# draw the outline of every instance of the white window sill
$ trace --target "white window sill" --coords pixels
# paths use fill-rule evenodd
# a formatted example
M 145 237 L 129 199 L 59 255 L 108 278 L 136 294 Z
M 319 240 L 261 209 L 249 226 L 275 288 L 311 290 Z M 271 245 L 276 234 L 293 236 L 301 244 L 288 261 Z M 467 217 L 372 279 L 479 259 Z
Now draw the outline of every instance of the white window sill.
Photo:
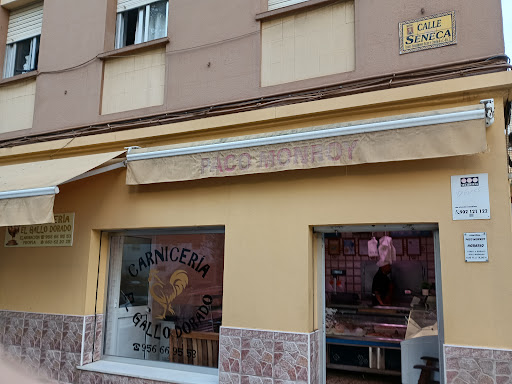
M 127 54 L 131 54 L 138 53 L 139 51 L 151 49 L 166 46 L 170 41 L 169 37 L 165 37 L 138 44 L 134 44 L 113 50 L 99 54 L 98 57 L 103 60 L 111 58 L 118 56 L 122 56 Z
M 100 373 L 118 375 L 179 384 L 218 384 L 218 369 L 214 368 L 188 366 L 154 361 L 142 361 L 131 359 L 109 357 L 105 359 L 82 366 L 77 367 L 78 370 Z

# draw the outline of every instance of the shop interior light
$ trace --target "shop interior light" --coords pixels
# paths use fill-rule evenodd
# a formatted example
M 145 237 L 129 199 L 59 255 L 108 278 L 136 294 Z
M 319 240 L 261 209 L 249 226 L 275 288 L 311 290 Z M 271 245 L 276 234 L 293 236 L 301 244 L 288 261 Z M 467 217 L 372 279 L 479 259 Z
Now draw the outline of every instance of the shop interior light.
M 59 188 L 56 186 L 50 186 L 52 187 L 32 188 L 33 189 L 16 190 L 0 192 L 0 199 L 9 199 L 16 198 L 31 197 L 45 195 L 50 195 L 59 193 Z
M 486 109 L 480 108 L 472 110 L 461 111 L 445 113 L 433 112 L 431 115 L 368 123 L 357 124 L 326 129 L 309 131 L 265 137 L 228 141 L 216 143 L 140 153 L 127 153 L 127 161 L 132 161 L 175 156 L 244 148 L 302 141 L 357 134 L 424 126 L 481 119 L 486 118 Z

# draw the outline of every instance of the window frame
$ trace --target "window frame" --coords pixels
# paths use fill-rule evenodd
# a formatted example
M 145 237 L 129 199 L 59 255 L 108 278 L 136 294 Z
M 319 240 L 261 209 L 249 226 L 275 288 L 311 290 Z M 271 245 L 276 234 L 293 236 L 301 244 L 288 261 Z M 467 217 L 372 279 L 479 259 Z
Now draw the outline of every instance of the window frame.
M 4 67 L 3 78 L 9 78 L 26 73 L 37 70 L 37 66 L 39 50 L 40 40 L 40 35 L 38 35 L 33 37 L 8 44 L 6 44 L 6 49 L 4 63 Z M 30 40 L 30 46 L 28 58 L 28 61 L 30 65 L 29 69 L 24 69 L 19 73 L 17 73 L 16 64 L 19 43 L 26 42 L 24 41 Z
M 137 25 L 135 35 L 135 39 L 133 44 L 126 45 L 126 28 L 127 30 L 126 15 L 134 9 L 125 10 L 121 12 L 117 12 L 116 17 L 115 45 L 115 49 L 119 49 L 127 47 L 127 46 L 139 44 L 158 39 L 168 37 L 169 1 L 167 0 L 158 0 L 149 2 L 146 4 L 136 8 L 137 12 Z M 166 4 L 165 19 L 165 24 L 164 28 L 165 32 L 164 36 L 157 37 L 149 40 L 150 9 L 151 9 L 151 5 L 165 1 Z M 139 26 L 142 22 L 142 26 L 140 29 Z
M 14 9 L 10 11 L 7 29 L 7 34 L 5 44 L 5 54 L 3 62 L 2 75 L 3 80 L 37 70 L 42 25 L 43 19 L 44 1 L 40 0 L 31 4 Z M 26 47 L 27 42 L 29 45 L 28 55 L 18 58 L 19 50 L 22 45 Z

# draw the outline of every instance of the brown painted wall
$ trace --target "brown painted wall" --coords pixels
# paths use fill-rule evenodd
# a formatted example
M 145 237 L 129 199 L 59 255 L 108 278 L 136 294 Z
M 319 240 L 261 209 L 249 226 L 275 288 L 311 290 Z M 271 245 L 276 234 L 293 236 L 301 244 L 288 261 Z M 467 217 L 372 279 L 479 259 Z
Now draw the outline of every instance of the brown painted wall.
M 89 0 L 85 2 L 72 2 L 65 0 L 54 0 L 44 2 L 43 21 L 39 59 L 40 74 L 37 79 L 36 102 L 33 131 L 41 132 L 79 125 L 85 125 L 98 120 L 101 90 L 102 64 L 100 60 L 94 58 L 105 51 L 107 41 L 112 42 L 112 47 L 107 49 L 113 49 L 113 36 L 115 32 L 115 24 L 108 38 L 106 34 L 106 25 L 112 27 L 111 22 L 107 24 L 107 8 L 115 20 L 115 0 Z M 68 71 L 61 70 L 77 66 L 75 70 Z M 113 3 L 114 7 L 106 8 Z M 48 71 L 58 71 L 53 73 Z
M 102 63 L 96 56 L 114 48 L 116 0 L 89 0 L 85 2 L 70 2 L 66 0 L 45 1 L 39 67 L 42 73 L 38 76 L 34 124 L 32 129 L 0 135 L 0 140 L 28 134 L 39 133 L 162 112 L 185 109 L 326 85 L 348 80 L 504 53 L 500 0 L 490 0 L 485 3 L 475 0 L 356 0 L 356 71 L 268 87 L 260 88 L 260 23 L 255 20 L 256 14 L 265 11 L 265 1 L 244 0 L 215 2 L 208 0 L 170 0 L 169 25 L 170 42 L 167 47 L 166 95 L 164 105 L 108 115 L 100 116 Z M 451 10 L 456 10 L 457 45 L 402 55 L 398 53 L 398 22 Z M 3 9 L 0 13 L 0 57 L 3 66 L 4 41 L 2 34 L 8 22 Z M 75 69 L 63 72 L 45 73 L 79 65 L 89 60 L 93 61 Z
M 504 52 L 501 6 L 499 1 L 494 0 L 484 3 L 476 1 L 459 0 L 403 1 L 398 2 L 391 0 L 356 1 L 356 67 L 361 69 L 361 75 L 365 76 L 385 72 L 398 71 L 443 63 L 496 54 Z M 452 10 L 456 10 L 457 45 L 402 55 L 398 54 L 399 41 L 398 32 L 398 22 Z M 360 15 L 368 22 L 368 26 L 363 25 Z M 421 13 L 422 7 L 426 13 Z

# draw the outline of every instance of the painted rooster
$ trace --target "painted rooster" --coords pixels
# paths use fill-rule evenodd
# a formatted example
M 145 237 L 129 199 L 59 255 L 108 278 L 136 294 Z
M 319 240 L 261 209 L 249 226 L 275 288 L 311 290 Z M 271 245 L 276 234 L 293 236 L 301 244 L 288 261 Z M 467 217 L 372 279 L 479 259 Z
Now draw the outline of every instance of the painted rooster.
M 168 310 L 171 315 L 175 315 L 175 312 L 171 305 L 175 298 L 181 294 L 188 284 L 188 278 L 187 273 L 183 270 L 176 270 L 171 276 L 169 280 L 170 289 L 169 290 L 158 275 L 158 271 L 155 269 L 150 271 L 149 278 L 150 287 L 148 288 L 153 299 L 163 307 L 163 311 L 162 315 L 156 317 L 159 319 L 165 319 Z

